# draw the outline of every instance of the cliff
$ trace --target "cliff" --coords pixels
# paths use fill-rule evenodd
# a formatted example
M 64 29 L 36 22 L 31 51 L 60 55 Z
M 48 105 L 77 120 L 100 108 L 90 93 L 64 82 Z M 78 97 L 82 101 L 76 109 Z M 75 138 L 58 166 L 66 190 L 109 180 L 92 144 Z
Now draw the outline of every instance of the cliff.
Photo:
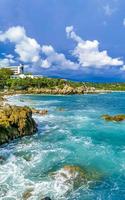
M 33 118 L 32 117 L 32 111 L 28 107 L 24 107 L 5 105 L 7 106 L 1 106 L 0 109 L 0 145 L 8 142 L 13 139 L 22 137 L 28 135 L 30 135 L 36 132 L 37 130 L 37 126 Z

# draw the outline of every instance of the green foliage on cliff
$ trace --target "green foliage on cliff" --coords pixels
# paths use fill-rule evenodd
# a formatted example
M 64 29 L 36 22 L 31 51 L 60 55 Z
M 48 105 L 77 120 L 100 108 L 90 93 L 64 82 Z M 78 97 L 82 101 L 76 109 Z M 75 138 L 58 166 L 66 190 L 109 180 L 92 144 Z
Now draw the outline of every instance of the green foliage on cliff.
M 30 78 L 20 79 L 22 78 L 14 79 L 8 79 L 6 85 L 8 88 L 13 89 L 20 89 L 35 88 L 39 88 L 37 89 L 43 88 L 47 88 L 52 89 L 56 87 L 60 88 L 60 89 L 64 87 L 66 85 L 71 86 L 75 88 L 76 87 L 81 86 L 84 84 L 75 82 L 67 81 L 62 79 L 50 78 L 42 77 L 44 78 L 33 78 L 35 79 Z
M 30 78 L 28 77 L 23 79 L 21 78 L 16 78 L 14 79 L 10 76 L 14 73 L 8 68 L 4 68 L 0 69 L 0 89 L 5 89 L 5 88 L 17 90 L 26 90 L 30 88 L 35 88 L 39 89 L 43 88 L 50 89 L 54 89 L 56 88 L 63 89 L 65 85 L 66 85 L 73 88 L 77 88 L 83 86 L 89 88 L 94 88 L 98 90 L 110 90 L 125 91 L 125 83 L 100 83 L 82 82 L 75 82 L 63 79 L 55 78 L 40 77 L 38 78 Z
M 125 91 L 125 83 L 86 83 L 85 82 L 86 86 L 90 87 L 94 87 L 96 89 L 101 90 L 105 90 L 120 91 Z
M 7 68 L 1 68 L 0 71 L 0 89 L 2 89 L 6 86 L 7 82 L 7 81 L 11 76 L 12 74 L 13 76 L 13 73 L 11 69 Z
M 6 105 L 8 106 L 0 107 L 0 144 L 6 143 L 7 142 L 11 140 L 19 137 L 23 137 L 23 136 L 32 134 L 37 130 L 37 126 L 33 118 L 32 117 L 32 111 L 27 107 L 12 106 Z

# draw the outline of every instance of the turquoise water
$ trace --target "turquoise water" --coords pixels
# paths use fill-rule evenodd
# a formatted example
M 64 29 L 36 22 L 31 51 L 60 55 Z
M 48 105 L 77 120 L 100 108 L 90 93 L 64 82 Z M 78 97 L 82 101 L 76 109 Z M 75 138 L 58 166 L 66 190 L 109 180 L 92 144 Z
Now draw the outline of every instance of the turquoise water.
M 125 122 L 116 123 L 112 122 L 105 122 L 101 117 L 102 114 L 116 114 L 125 113 L 125 93 L 113 93 L 111 94 L 88 95 L 60 96 L 39 96 L 41 95 L 19 96 L 9 97 L 10 103 L 14 103 L 20 105 L 29 105 L 32 107 L 39 109 L 49 109 L 49 114 L 45 116 L 33 115 L 39 126 L 38 133 L 30 137 L 25 137 L 20 140 L 16 140 L 8 145 L 4 145 L 0 150 L 0 156 L 5 156 L 5 161 L 0 164 L 0 200 L 21 200 L 24 192 L 30 189 L 32 190 L 32 195 L 28 200 L 39 200 L 44 196 L 50 196 L 54 200 L 125 200 Z M 58 174 L 59 169 L 65 165 L 69 165 L 82 166 L 90 170 L 95 170 L 102 174 L 102 178 L 91 186 L 82 186 L 76 190 L 69 190 L 70 185 L 66 185 L 61 178 L 53 180 L 47 175 L 54 169 Z M 64 111 L 59 111 L 60 107 L 64 109 Z

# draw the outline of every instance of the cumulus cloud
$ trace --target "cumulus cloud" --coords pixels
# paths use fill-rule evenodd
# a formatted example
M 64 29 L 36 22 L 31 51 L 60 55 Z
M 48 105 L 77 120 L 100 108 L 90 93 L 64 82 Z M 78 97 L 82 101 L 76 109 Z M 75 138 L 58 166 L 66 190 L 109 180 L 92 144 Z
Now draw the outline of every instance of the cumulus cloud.
M 63 53 L 59 53 L 50 45 L 40 45 L 35 39 L 28 36 L 27 36 L 26 32 L 24 28 L 20 26 L 15 26 L 17 27 L 12 27 L 8 29 L 8 30 L 4 32 L 0 32 L 0 42 L 4 42 L 8 41 L 15 44 L 15 52 L 19 56 L 15 58 L 14 56 L 10 54 L 6 55 L 7 54 L 1 54 L 5 57 L 2 59 L 0 59 L 0 65 L 3 66 L 9 66 L 15 63 L 18 59 L 23 62 L 27 65 L 28 64 L 33 68 L 41 67 L 47 69 L 53 67 L 53 66 L 58 68 L 56 69 L 67 69 L 76 70 L 85 67 L 92 68 L 90 67 L 99 68 L 106 66 L 120 66 L 124 65 L 123 61 L 118 58 L 113 58 L 108 55 L 107 51 L 100 51 L 99 46 L 99 42 L 96 40 L 92 41 L 86 40 L 88 41 L 85 41 L 79 36 L 75 33 L 73 26 L 70 26 L 66 27 L 66 29 L 67 37 L 71 39 L 76 43 L 76 47 L 75 48 L 72 52 L 72 56 L 76 56 L 74 57 L 78 60 L 74 62 L 66 58 L 66 57 Z
M 74 70 L 78 69 L 79 65 L 78 64 L 71 61 L 67 59 L 66 59 L 65 55 L 61 53 L 57 53 L 54 48 L 50 45 L 49 46 L 47 45 L 43 45 L 42 48 L 42 52 L 45 56 L 46 54 L 46 59 L 42 61 L 42 67 L 46 68 L 50 68 L 49 67 L 54 65 L 55 66 L 59 66 L 65 68 L 71 69 Z
M 2 58 L 4 59 L 0 59 L 0 68 L 4 67 L 8 67 L 12 64 L 16 62 L 12 59 L 8 58 Z
M 36 40 L 27 36 L 24 28 L 20 26 L 15 26 L 17 27 L 12 27 L 7 30 L 8 31 L 2 32 L 0 34 L 0 42 L 3 42 L 8 41 L 15 44 L 15 51 L 19 56 L 19 60 L 25 63 L 31 63 L 34 67 L 37 65 L 38 65 L 44 68 L 49 68 L 53 66 L 54 65 L 58 65 L 59 67 L 63 67 L 68 68 L 75 69 L 79 66 L 73 62 L 67 59 L 66 59 L 65 55 L 61 53 L 57 53 L 52 46 L 49 46 L 45 45 L 41 46 Z M 46 57 L 44 60 L 41 56 L 41 53 L 43 53 Z
M 72 39 L 76 42 L 76 46 L 72 53 L 78 60 L 80 66 L 85 67 L 93 67 L 100 68 L 106 66 L 120 66 L 124 64 L 123 61 L 118 58 L 113 58 L 109 56 L 106 50 L 104 51 L 100 51 L 99 46 L 99 42 L 97 40 L 89 41 L 90 40 L 85 41 L 74 32 L 74 30 L 73 26 L 68 26 L 70 27 L 66 27 L 66 29 L 67 37 Z
M 3 42 L 7 41 L 7 40 L 15 44 L 15 51 L 19 56 L 20 61 L 27 62 L 37 62 L 40 58 L 39 54 L 41 49 L 40 45 L 38 44 L 36 40 L 27 36 L 26 33 L 25 29 L 22 27 L 18 26 L 16 27 L 12 27 L 10 28 L 5 32 L 0 33 L 0 41 Z

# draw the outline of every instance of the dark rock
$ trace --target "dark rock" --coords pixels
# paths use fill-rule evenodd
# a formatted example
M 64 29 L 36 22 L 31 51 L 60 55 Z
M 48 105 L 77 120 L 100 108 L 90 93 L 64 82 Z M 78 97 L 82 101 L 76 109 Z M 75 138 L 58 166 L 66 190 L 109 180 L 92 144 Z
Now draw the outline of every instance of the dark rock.
M 2 164 L 6 161 L 5 157 L 1 156 L 0 157 L 0 164 Z
M 52 200 L 48 197 L 44 197 L 46 198 L 40 199 L 43 200 Z

